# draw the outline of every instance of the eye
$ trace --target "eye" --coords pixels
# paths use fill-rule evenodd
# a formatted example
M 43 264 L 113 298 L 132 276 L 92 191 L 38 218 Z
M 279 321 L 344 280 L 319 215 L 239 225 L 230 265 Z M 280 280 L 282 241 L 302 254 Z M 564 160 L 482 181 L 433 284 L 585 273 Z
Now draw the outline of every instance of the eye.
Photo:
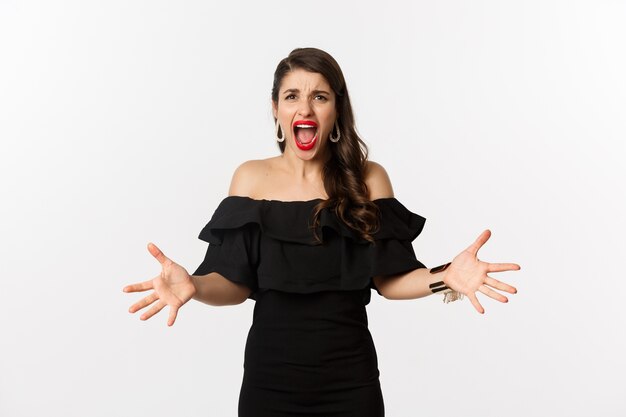
M 295 95 L 293 94 L 291 94 L 287 96 L 286 95 L 285 100 L 287 100 L 294 99 L 295 97 Z
M 321 95 L 317 95 L 316 97 L 315 95 L 315 99 L 318 99 L 322 101 L 326 101 L 328 100 L 325 96 Z

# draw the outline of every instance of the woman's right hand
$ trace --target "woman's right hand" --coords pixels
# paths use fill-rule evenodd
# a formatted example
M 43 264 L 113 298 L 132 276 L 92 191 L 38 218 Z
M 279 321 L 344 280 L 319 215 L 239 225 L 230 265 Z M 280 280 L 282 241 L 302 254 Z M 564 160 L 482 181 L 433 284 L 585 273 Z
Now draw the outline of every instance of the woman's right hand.
M 130 307 L 128 312 L 133 313 L 148 306 L 153 305 L 150 309 L 142 314 L 140 320 L 147 320 L 169 304 L 170 310 L 167 326 L 172 326 L 177 316 L 178 309 L 193 297 L 196 292 L 196 288 L 192 278 L 186 270 L 186 269 L 167 258 L 153 243 L 148 243 L 148 251 L 162 264 L 162 270 L 160 274 L 154 278 L 144 282 L 128 285 L 122 289 L 125 292 L 137 292 L 150 290 L 154 291 Z

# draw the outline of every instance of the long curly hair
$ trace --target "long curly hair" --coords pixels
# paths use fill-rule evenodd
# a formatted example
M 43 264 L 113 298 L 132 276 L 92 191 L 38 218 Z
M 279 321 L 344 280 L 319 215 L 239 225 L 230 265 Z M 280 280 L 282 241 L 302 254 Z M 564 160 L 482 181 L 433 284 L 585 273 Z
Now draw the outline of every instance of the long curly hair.
M 340 132 L 340 140 L 335 143 L 329 143 L 331 156 L 323 167 L 322 173 L 325 190 L 329 197 L 316 205 L 313 212 L 312 225 L 315 241 L 322 243 L 317 231 L 320 224 L 320 214 L 324 208 L 331 208 L 343 223 L 358 233 L 360 237 L 370 242 L 374 240 L 372 236 L 378 229 L 380 224 L 378 207 L 369 200 L 365 176 L 368 154 L 367 146 L 356 132 L 353 112 L 344 76 L 336 60 L 328 53 L 316 48 L 296 48 L 288 56 L 280 61 L 275 71 L 271 96 L 273 101 L 277 106 L 280 86 L 284 77 L 293 70 L 300 69 L 321 74 L 327 80 L 334 92 L 336 97 L 337 126 Z M 282 154 L 285 149 L 285 142 L 277 142 Z

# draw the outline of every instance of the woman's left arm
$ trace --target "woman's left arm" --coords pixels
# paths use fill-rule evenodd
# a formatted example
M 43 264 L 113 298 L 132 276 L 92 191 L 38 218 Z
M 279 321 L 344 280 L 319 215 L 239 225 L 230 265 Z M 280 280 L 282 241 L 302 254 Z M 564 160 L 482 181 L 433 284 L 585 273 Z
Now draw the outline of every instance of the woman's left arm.
M 496 300 L 504 303 L 508 302 L 508 298 L 494 290 L 499 290 L 513 294 L 517 292 L 516 288 L 489 276 L 488 273 L 521 269 L 518 264 L 510 263 L 491 263 L 480 261 L 477 257 L 477 252 L 491 236 L 490 230 L 485 230 L 471 245 L 455 257 L 449 266 L 441 272 L 431 273 L 430 269 L 422 268 L 416 269 L 407 273 L 395 275 L 390 277 L 374 277 L 374 283 L 384 297 L 393 300 L 403 300 L 419 298 L 433 294 L 430 285 L 442 281 L 447 287 L 468 297 L 477 311 L 483 315 L 484 309 L 478 300 L 476 293 L 478 291 Z

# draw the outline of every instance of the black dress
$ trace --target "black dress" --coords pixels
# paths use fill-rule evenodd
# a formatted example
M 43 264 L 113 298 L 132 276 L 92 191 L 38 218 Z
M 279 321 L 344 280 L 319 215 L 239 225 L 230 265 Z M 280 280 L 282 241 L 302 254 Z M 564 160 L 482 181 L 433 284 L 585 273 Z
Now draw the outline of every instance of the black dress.
M 381 212 L 381 227 L 374 237 L 375 243 L 367 242 L 341 222 L 330 208 L 321 212 L 319 234 L 322 238 L 323 244 L 315 243 L 309 226 L 313 209 L 321 200 L 297 201 L 259 200 L 238 196 L 228 196 L 220 203 L 209 222 L 200 233 L 199 238 L 209 243 L 205 259 L 192 275 L 202 275 L 216 271 L 229 280 L 249 286 L 253 290 L 248 298 L 255 299 L 253 322 L 246 341 L 243 378 L 239 400 L 239 417 L 294 417 L 298 416 L 351 417 L 384 417 L 384 407 L 375 347 L 369 330 L 365 305 L 369 303 L 372 288 L 377 291 L 372 276 L 393 274 L 425 267 L 416 257 L 411 243 L 421 232 L 426 219 L 406 209 L 395 197 L 373 200 Z

